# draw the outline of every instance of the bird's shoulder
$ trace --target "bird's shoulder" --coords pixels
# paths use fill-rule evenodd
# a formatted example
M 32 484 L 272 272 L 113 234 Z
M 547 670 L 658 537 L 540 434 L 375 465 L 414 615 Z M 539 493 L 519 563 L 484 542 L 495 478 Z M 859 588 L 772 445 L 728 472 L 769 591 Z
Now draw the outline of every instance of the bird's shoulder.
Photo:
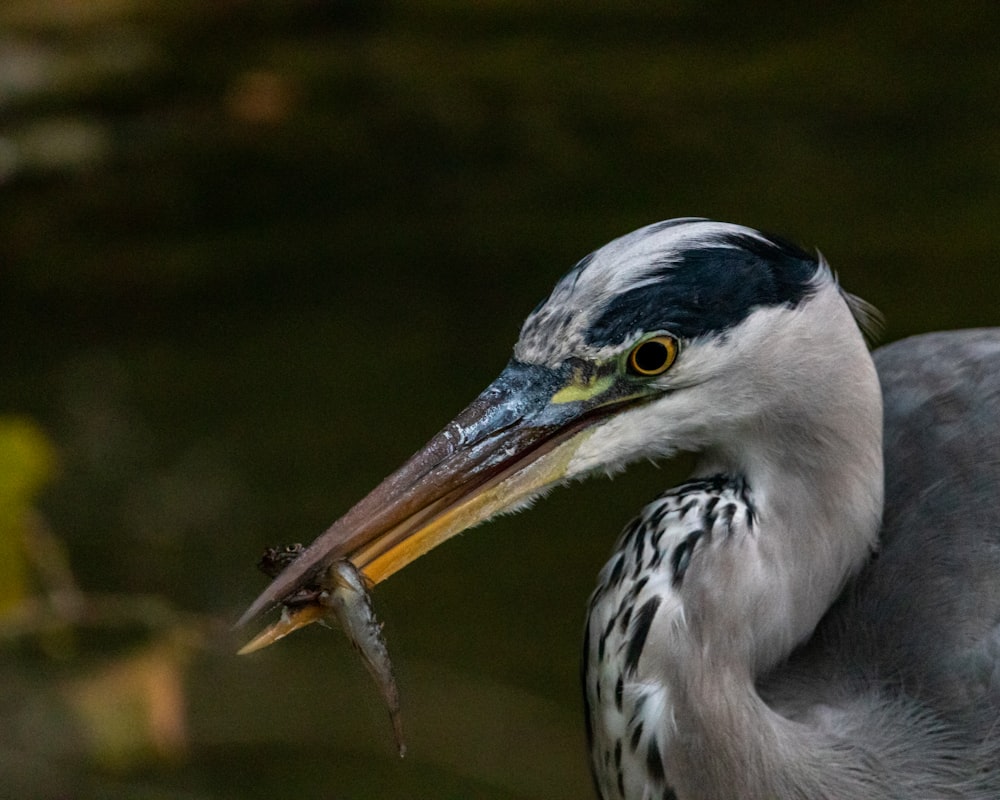
M 1000 328 L 924 334 L 889 345 L 874 354 L 884 396 L 885 507 L 878 551 L 820 626 L 820 636 L 827 638 L 827 651 L 844 669 L 873 672 L 928 705 L 952 715 L 978 717 L 986 728 L 1000 721 L 1000 411 Z

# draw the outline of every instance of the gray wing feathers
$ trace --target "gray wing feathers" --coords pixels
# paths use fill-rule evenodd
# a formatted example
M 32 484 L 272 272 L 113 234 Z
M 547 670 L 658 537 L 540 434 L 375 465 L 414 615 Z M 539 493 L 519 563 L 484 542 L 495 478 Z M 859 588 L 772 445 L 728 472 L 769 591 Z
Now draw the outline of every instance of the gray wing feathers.
M 954 779 L 940 797 L 1000 798 L 1000 425 L 1000 329 L 923 335 L 879 349 L 874 356 L 884 391 L 886 504 L 878 551 L 823 619 L 811 640 L 758 685 L 763 697 L 781 713 L 864 745 L 881 758 L 884 773 L 929 781 L 942 779 L 942 769 L 954 769 Z M 903 785 L 900 797 L 917 796 Z
M 886 498 L 880 554 L 863 579 L 866 611 L 875 613 L 882 646 L 901 659 L 897 666 L 909 690 L 945 713 L 991 709 L 991 726 L 1000 711 L 1000 479 L 1000 329 L 931 334 L 904 340 L 879 350 L 875 355 L 884 395 L 886 480 Z
M 990 733 L 1000 733 L 1000 415 L 1000 328 L 922 335 L 879 349 L 874 355 L 884 392 L 886 482 L 885 511 L 878 551 L 817 627 L 816 635 L 786 664 L 762 682 L 761 691 L 793 718 L 808 716 L 818 706 L 834 708 L 868 702 L 873 711 L 881 701 L 868 693 L 898 695 L 980 741 Z

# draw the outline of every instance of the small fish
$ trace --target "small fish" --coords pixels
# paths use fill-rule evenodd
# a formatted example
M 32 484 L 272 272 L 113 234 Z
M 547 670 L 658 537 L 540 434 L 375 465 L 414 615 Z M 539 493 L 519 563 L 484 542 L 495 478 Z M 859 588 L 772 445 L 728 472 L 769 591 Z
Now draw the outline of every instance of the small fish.
M 404 757 L 406 748 L 403 736 L 399 694 L 388 652 L 382 632 L 382 624 L 376 620 L 370 595 L 363 576 L 349 560 L 335 562 L 313 582 L 284 600 L 280 619 L 240 650 L 243 655 L 274 643 L 289 633 L 314 621 L 327 622 L 333 619 L 346 634 L 376 683 L 388 708 L 399 755 Z M 303 551 L 302 544 L 278 548 L 268 548 L 257 565 L 266 574 L 273 578 Z
M 342 560 L 333 563 L 327 573 L 324 590 L 319 597 L 320 604 L 330 609 L 355 648 L 360 654 L 366 667 L 376 683 L 388 708 L 400 757 L 405 756 L 406 748 L 403 736 L 399 694 L 388 652 L 382 632 L 382 624 L 376 620 L 370 595 L 361 574 L 350 561 Z

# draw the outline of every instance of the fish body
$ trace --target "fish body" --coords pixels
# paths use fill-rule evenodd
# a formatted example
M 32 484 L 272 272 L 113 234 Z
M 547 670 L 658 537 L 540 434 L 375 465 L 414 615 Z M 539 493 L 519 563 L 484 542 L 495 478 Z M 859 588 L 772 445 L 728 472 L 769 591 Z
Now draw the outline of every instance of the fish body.
M 323 589 L 318 598 L 320 604 L 328 608 L 359 654 L 378 687 L 388 708 L 400 757 L 405 755 L 406 747 L 403 737 L 398 688 L 382 630 L 382 624 L 377 621 L 369 593 L 363 577 L 350 561 L 342 560 L 333 563 L 328 569 Z
M 406 749 L 403 737 L 399 693 L 380 622 L 376 619 L 370 594 L 364 577 L 349 560 L 337 560 L 323 572 L 282 601 L 280 618 L 241 649 L 240 654 L 250 653 L 274 643 L 293 631 L 313 622 L 334 622 L 344 631 L 355 650 L 361 655 L 364 665 L 375 681 L 388 708 L 399 755 L 404 757 Z M 274 578 L 305 550 L 301 544 L 278 548 L 268 548 L 257 565 L 261 571 Z

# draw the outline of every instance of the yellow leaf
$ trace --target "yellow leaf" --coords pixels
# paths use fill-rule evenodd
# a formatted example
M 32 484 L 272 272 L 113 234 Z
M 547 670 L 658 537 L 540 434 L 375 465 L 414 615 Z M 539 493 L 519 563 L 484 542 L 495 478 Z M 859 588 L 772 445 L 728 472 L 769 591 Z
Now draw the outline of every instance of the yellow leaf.
M 27 591 L 28 556 L 25 551 L 26 527 L 31 516 L 34 502 L 40 490 L 53 475 L 56 463 L 55 448 L 38 426 L 26 417 L 0 416 L 0 616 L 17 606 L 24 598 Z

